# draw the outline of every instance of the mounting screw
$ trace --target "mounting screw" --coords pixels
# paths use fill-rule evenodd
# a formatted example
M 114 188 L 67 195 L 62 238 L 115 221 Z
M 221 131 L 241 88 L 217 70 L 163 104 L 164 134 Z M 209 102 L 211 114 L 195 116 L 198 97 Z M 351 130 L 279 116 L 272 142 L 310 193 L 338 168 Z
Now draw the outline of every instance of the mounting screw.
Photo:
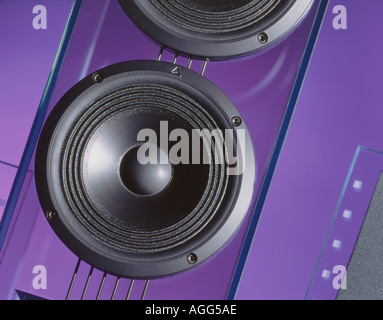
M 101 83 L 103 80 L 103 79 L 102 75 L 96 72 L 96 73 L 93 74 L 92 78 L 93 82 L 97 83 Z
M 231 119 L 231 122 L 233 126 L 237 127 L 241 125 L 242 124 L 242 120 L 241 117 L 237 116 L 233 116 Z
M 189 253 L 191 254 L 188 254 L 186 259 L 189 264 L 193 264 L 197 263 L 198 259 L 197 255 L 193 253 Z
M 266 33 L 262 32 L 258 34 L 257 39 L 260 44 L 266 44 L 268 41 L 268 35 Z
M 50 221 L 51 221 L 55 220 L 58 216 L 57 212 L 53 210 L 49 210 L 46 215 L 47 219 Z

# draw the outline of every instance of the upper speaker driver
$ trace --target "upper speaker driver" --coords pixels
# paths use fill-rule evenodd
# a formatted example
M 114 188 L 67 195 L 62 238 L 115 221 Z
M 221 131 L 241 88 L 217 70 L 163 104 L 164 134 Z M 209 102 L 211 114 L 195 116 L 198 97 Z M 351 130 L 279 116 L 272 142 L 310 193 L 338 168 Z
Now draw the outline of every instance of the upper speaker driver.
M 160 44 L 178 53 L 197 58 L 216 60 L 230 59 L 253 53 L 277 41 L 287 33 L 306 15 L 314 0 L 194 0 L 118 0 L 128 15 L 143 31 Z

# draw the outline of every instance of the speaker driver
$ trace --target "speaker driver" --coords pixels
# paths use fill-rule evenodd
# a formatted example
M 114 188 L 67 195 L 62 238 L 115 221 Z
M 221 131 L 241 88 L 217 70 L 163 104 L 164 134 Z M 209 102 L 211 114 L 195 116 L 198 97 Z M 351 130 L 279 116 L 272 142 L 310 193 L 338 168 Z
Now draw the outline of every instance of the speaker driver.
M 147 34 L 161 45 L 181 54 L 196 58 L 216 60 L 221 60 L 244 56 L 255 52 L 277 41 L 287 33 L 306 15 L 314 0 L 201 0 L 118 0 L 129 17 Z
M 250 137 L 243 121 L 232 121 L 241 118 L 237 110 L 227 97 L 209 81 L 193 71 L 164 62 L 144 61 L 133 61 L 107 67 L 86 78 L 77 84 L 61 99 L 48 118 L 40 137 L 36 155 L 36 184 L 41 205 L 51 226 L 65 244 L 84 261 L 105 272 L 123 277 L 145 279 L 167 276 L 192 268 L 213 255 L 229 240 L 243 219 L 250 203 L 255 179 L 255 161 Z M 232 135 L 231 148 L 226 145 Z

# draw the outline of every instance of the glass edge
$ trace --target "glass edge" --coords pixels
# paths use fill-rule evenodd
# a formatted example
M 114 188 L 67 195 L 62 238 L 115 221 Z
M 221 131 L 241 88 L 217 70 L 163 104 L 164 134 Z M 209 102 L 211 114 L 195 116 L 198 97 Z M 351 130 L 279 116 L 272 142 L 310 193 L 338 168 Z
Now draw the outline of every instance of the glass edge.
M 333 230 L 336 218 L 338 217 L 339 210 L 341 205 L 348 186 L 355 168 L 356 163 L 361 152 L 369 152 L 378 154 L 383 155 L 383 152 L 374 149 L 359 145 L 355 153 L 349 170 L 347 174 L 346 179 L 341 192 L 340 196 L 338 200 L 337 205 L 332 218 L 322 246 L 320 254 L 319 254 L 317 262 L 313 271 L 312 276 L 305 295 L 305 300 L 309 300 L 309 295 L 311 292 L 312 286 L 316 277 L 317 273 L 318 273 L 319 265 L 321 261 L 327 245 L 331 234 Z
M 234 300 L 237 292 L 247 258 L 257 227 L 258 223 L 269 189 L 281 152 L 285 139 L 297 102 L 299 98 L 305 77 L 318 39 L 325 15 L 327 11 L 329 0 L 319 0 L 320 2 L 315 16 L 307 43 L 297 75 L 283 121 L 276 142 L 265 176 L 247 232 L 243 244 L 239 257 L 229 288 L 226 298 L 228 300 Z
M 33 155 L 34 151 L 48 108 L 60 71 L 72 34 L 83 0 L 73 0 L 73 4 L 67 20 L 53 64 L 36 113 L 19 166 L 4 211 L 4 213 L 0 221 L 0 253 L 1 253 L 12 218 L 22 187 L 31 160 Z

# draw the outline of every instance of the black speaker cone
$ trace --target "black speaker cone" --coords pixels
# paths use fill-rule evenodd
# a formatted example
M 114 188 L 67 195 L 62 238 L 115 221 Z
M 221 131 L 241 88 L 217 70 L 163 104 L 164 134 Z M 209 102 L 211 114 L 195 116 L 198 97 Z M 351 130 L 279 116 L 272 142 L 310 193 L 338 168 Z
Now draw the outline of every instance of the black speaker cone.
M 120 178 L 125 187 L 134 194 L 140 196 L 152 196 L 164 190 L 171 182 L 173 174 L 173 166 L 168 156 L 164 151 L 157 147 L 153 150 L 159 155 L 157 162 L 152 164 L 150 163 L 144 165 L 139 162 L 138 156 L 140 149 L 143 145 L 129 149 L 127 152 L 122 158 L 119 167 L 119 172 Z M 167 163 L 162 163 L 158 160 L 162 157 L 167 157 Z
M 196 58 L 227 59 L 246 55 L 257 51 L 281 38 L 295 26 L 304 16 L 312 4 L 313 0 L 210 0 L 206 1 L 200 0 L 119 0 L 121 5 L 132 20 L 147 34 L 162 45 L 181 54 Z
M 87 77 L 68 92 L 53 110 L 44 127 L 39 143 L 36 156 L 36 183 L 41 204 L 45 212 L 57 211 L 57 218 L 49 222 L 62 240 L 81 258 L 101 270 L 124 277 L 143 278 L 159 277 L 185 270 L 192 266 L 186 257 L 191 253 L 196 254 L 200 263 L 218 250 L 231 236 L 244 216 L 251 199 L 255 173 L 254 157 L 250 139 L 244 125 L 233 128 L 230 118 L 239 114 L 226 96 L 206 79 L 185 68 L 179 67 L 181 77 L 172 73 L 174 65 L 168 63 L 135 61 L 108 67 L 97 73 L 104 80 L 98 84 L 92 76 Z M 230 166 L 223 158 L 225 153 L 216 139 L 211 145 L 202 142 L 199 149 L 201 161 L 194 164 L 192 157 L 179 163 L 173 160 L 179 155 L 172 150 L 180 143 L 179 139 L 169 139 L 165 149 L 161 142 L 164 132 L 171 133 L 181 129 L 191 140 L 194 130 L 220 130 L 223 134 L 226 129 L 246 131 L 246 145 L 238 145 L 239 140 L 235 141 L 239 161 L 245 163 L 246 174 L 232 175 L 227 174 Z M 138 162 L 138 154 L 143 146 L 149 146 L 157 161 L 145 164 Z M 155 142 L 139 141 L 138 134 L 146 130 L 159 139 Z M 209 161 L 205 164 L 201 157 L 210 153 Z M 187 154 L 194 152 L 190 144 Z

